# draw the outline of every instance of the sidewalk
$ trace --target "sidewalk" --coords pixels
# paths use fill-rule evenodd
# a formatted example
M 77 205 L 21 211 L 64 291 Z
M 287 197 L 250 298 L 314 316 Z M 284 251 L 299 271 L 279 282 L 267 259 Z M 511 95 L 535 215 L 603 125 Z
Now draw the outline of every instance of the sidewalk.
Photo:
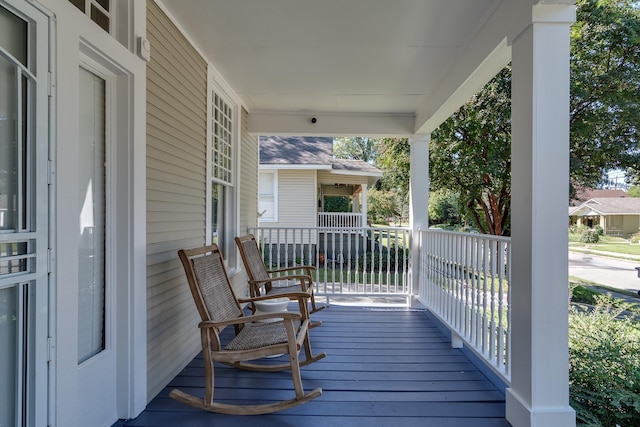
M 620 259 L 630 261 L 637 262 L 640 267 L 640 256 L 636 255 L 611 252 L 602 251 L 588 248 L 577 247 L 573 247 L 569 244 L 569 251 L 597 255 L 607 257 Z

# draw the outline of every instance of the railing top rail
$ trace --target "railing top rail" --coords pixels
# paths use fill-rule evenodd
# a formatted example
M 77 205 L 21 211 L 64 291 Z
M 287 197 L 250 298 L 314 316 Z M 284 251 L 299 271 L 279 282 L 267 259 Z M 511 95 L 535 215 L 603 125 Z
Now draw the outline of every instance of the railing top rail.
M 419 228 L 417 232 L 421 232 L 435 234 L 451 235 L 462 236 L 469 236 L 469 235 L 477 237 L 479 239 L 491 240 L 507 242 L 511 242 L 511 237 L 477 233 L 459 232 L 452 231 L 439 229 L 429 228 Z
M 371 230 L 396 231 L 408 231 L 412 230 L 408 227 L 378 227 L 372 226 L 350 227 L 345 226 L 315 227 L 297 227 L 259 226 L 254 227 L 248 227 L 249 230 L 289 230 L 287 231 L 296 230 L 312 230 L 325 231 L 328 229 L 351 230 Z
M 330 216 L 362 216 L 362 213 L 344 212 L 318 212 L 319 215 Z

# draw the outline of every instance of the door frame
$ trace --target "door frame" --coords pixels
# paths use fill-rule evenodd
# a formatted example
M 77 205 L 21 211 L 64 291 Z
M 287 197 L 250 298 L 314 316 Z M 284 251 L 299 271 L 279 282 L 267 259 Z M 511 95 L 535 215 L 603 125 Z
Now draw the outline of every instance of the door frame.
M 55 180 L 56 192 L 52 226 L 55 230 L 55 272 L 58 285 L 55 292 L 55 372 L 56 382 L 52 396 L 55 415 L 51 424 L 59 426 L 78 426 L 78 413 L 82 410 L 78 384 L 79 366 L 77 362 L 77 245 L 73 237 L 77 232 L 77 218 L 73 218 L 77 198 L 74 165 L 78 140 L 78 72 L 84 61 L 95 61 L 114 75 L 117 97 L 114 108 L 118 125 L 113 139 L 118 141 L 111 158 L 118 165 L 110 184 L 114 203 L 111 216 L 117 221 L 111 225 L 117 238 L 112 248 L 115 276 L 110 277 L 117 286 L 115 290 L 114 317 L 116 360 L 115 372 L 117 387 L 116 415 L 109 425 L 121 418 L 132 418 L 138 415 L 147 404 L 146 275 L 146 155 L 145 145 L 146 125 L 146 63 L 136 56 L 135 47 L 128 49 L 79 12 L 71 3 L 52 0 L 40 0 L 56 13 L 56 38 L 53 44 L 57 76 L 55 90 L 57 110 L 55 120 Z M 131 2 L 135 14 L 130 21 L 138 34 L 145 34 L 145 2 Z

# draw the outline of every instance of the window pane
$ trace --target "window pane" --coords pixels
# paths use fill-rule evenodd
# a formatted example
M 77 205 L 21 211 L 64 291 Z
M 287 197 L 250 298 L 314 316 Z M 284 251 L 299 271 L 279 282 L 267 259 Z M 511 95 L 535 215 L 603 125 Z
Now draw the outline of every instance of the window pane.
M 28 264 L 27 242 L 11 242 L 9 243 L 0 243 L 0 276 L 18 273 L 22 273 L 27 271 Z
M 108 0 L 96 0 L 96 1 L 102 8 L 108 12 L 110 11 L 110 1 Z
M 23 20 L 4 8 L 0 6 L 0 45 L 23 65 L 28 67 L 27 60 L 27 39 L 26 35 L 27 31 L 27 23 Z M 4 92 L 0 91 L 0 95 Z
M 96 23 L 103 29 L 108 32 L 110 32 L 110 20 L 109 16 L 104 13 L 100 10 L 94 5 L 91 5 L 91 19 Z
M 105 81 L 87 70 L 80 68 L 80 123 L 79 172 L 81 208 L 79 214 L 79 226 L 78 309 L 78 363 L 82 362 L 97 354 L 105 348 L 105 175 Z
M 17 308 L 16 287 L 9 287 L 11 288 L 0 289 L 0 347 L 3 351 L 0 351 L 0 408 L 9 409 L 0 411 L 0 426 L 11 426 L 15 425 L 15 410 L 10 410 L 16 407 L 17 403 L 16 382 L 16 373 L 19 369 L 18 365 L 16 347 L 17 349 L 17 330 L 18 326 L 17 317 Z
M 68 0 L 81 11 L 84 13 L 85 13 L 85 0 Z
M 212 243 L 218 244 L 224 249 L 223 245 L 225 241 L 224 230 L 224 224 L 225 200 L 224 195 L 225 193 L 223 185 L 216 183 L 212 183 Z
M 231 116 L 233 109 L 218 95 L 214 91 L 212 106 L 213 125 L 211 130 L 212 150 L 211 157 L 213 165 L 213 179 L 220 183 L 232 185 L 233 173 L 232 169 L 233 137 L 233 119 Z
M 18 227 L 17 221 L 18 217 L 17 207 L 18 189 L 18 146 L 16 142 L 17 136 L 16 127 L 18 115 L 17 106 L 17 89 L 15 68 L 7 61 L 0 57 L 0 183 L 0 230 L 12 230 Z

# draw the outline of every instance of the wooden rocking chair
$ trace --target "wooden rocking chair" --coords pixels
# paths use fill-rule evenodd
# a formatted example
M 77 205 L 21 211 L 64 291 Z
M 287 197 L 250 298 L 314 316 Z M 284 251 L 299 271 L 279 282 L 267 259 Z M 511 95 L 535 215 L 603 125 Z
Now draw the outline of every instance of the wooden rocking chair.
M 199 324 L 201 336 L 206 381 L 204 399 L 173 389 L 169 396 L 181 402 L 210 412 L 251 415 L 270 413 L 296 406 L 318 397 L 323 393 L 319 387 L 305 394 L 302 384 L 300 367 L 324 358 L 326 353 L 312 356 L 308 333 L 309 325 L 307 293 L 299 292 L 293 297 L 299 300 L 300 313 L 284 312 L 245 316 L 240 304 L 253 301 L 254 299 L 242 300 L 237 299 L 230 283 L 219 248 L 215 244 L 200 248 L 178 251 L 179 257 L 182 262 L 195 303 L 202 320 Z M 291 370 L 296 398 L 269 404 L 243 405 L 226 404 L 214 401 L 214 362 L 221 362 L 241 369 L 270 372 Z M 250 362 L 261 358 L 281 354 L 288 354 L 288 362 L 276 365 Z M 219 335 L 224 328 L 232 325 L 235 329 L 236 336 L 223 347 Z M 304 346 L 306 358 L 299 362 L 299 353 Z M 255 299 L 264 301 L 275 297 L 264 296 Z
M 290 267 L 273 270 L 268 270 L 265 265 L 263 258 L 254 235 L 250 234 L 245 236 L 235 237 L 235 240 L 240 252 L 249 280 L 251 297 L 259 297 L 262 293 L 260 288 L 264 287 L 264 294 L 269 295 L 276 295 L 284 297 L 292 293 L 305 292 L 309 292 L 312 307 L 311 314 L 326 308 L 326 305 L 317 307 L 313 290 L 312 271 L 317 268 L 309 265 Z M 299 271 L 302 270 L 307 274 L 299 275 L 281 275 L 273 276 L 276 274 Z M 279 282 L 286 283 L 293 280 L 294 284 L 289 285 L 273 286 Z M 320 324 L 320 322 L 314 322 L 312 327 Z

